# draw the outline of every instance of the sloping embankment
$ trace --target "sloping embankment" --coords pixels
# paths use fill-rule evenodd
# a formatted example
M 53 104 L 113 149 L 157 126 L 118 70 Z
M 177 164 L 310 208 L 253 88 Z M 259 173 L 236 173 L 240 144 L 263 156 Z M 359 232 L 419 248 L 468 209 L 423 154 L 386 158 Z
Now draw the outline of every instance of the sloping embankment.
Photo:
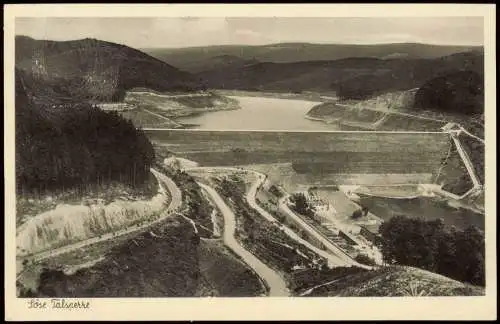
M 439 131 L 447 122 L 403 113 L 391 110 L 390 112 L 388 108 L 374 108 L 358 104 L 350 106 L 336 103 L 323 103 L 314 107 L 306 114 L 306 118 L 312 119 L 329 123 L 338 124 L 341 128 L 346 129 L 376 130 L 389 131 Z
M 428 296 L 481 296 L 485 294 L 484 288 L 477 286 L 468 285 L 441 275 L 424 270 L 410 267 L 395 266 L 391 266 L 372 271 L 351 275 L 322 286 L 311 290 L 307 296 L 312 296 L 371 297 L 378 297 L 401 296 L 407 297 Z
M 140 108 L 144 108 L 152 112 L 157 113 L 168 118 L 173 118 L 211 111 L 239 109 L 238 101 L 236 100 L 209 92 L 203 93 L 178 94 L 158 93 L 149 91 L 128 91 L 124 100 L 127 104 L 132 104 Z
M 287 166 L 264 172 L 273 178 L 275 174 L 279 183 L 288 182 L 292 185 L 298 181 L 316 185 L 327 184 L 374 184 L 429 183 L 433 177 L 433 172 L 439 169 L 441 160 L 446 156 L 450 143 L 447 133 L 338 132 L 314 132 L 230 131 L 146 130 L 145 132 L 152 141 L 163 146 L 177 156 L 198 162 L 202 166 L 226 166 L 258 164 L 278 164 Z
M 164 128 L 168 129 L 183 128 L 186 127 L 175 120 L 175 118 L 208 112 L 223 110 L 231 110 L 240 108 L 237 100 L 213 93 L 209 92 L 194 92 L 181 94 L 177 93 L 162 93 L 147 89 L 132 89 L 127 92 L 124 99 L 125 103 L 115 104 L 100 104 L 105 109 L 118 111 L 120 115 L 127 119 L 130 119 L 136 127 L 147 128 Z
M 53 209 L 38 215 L 30 219 L 18 228 L 16 238 L 18 256 L 56 248 L 74 242 L 108 233 L 147 221 L 157 216 L 170 198 L 160 185 L 160 192 L 149 201 L 136 201 L 116 200 L 109 204 L 76 205 L 62 204 Z

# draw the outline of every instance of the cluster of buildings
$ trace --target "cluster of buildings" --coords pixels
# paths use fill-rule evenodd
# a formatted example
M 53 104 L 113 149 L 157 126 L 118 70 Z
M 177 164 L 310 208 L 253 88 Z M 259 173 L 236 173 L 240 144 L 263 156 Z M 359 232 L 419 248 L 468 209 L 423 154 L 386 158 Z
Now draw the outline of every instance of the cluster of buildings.
M 313 218 L 323 229 L 319 229 L 322 233 L 326 237 L 353 258 L 360 254 L 365 254 L 377 263 L 382 263 L 382 256 L 377 247 L 379 240 L 378 230 L 380 226 L 381 222 L 374 219 L 366 219 L 366 217 L 348 223 L 340 216 L 338 211 L 327 201 L 321 197 L 313 190 L 308 190 L 303 193 L 309 206 L 313 207 L 315 211 Z

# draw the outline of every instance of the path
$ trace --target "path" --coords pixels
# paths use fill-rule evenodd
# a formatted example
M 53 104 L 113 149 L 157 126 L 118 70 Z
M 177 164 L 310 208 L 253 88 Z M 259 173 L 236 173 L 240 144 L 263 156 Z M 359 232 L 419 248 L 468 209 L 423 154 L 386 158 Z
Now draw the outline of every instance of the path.
M 450 134 L 454 142 L 459 154 L 461 157 L 470 176 L 473 183 L 474 188 L 477 188 L 481 186 L 481 184 L 476 175 L 475 172 L 474 166 L 469 157 L 466 151 L 464 150 L 460 141 L 458 138 L 458 133 L 452 130 Z
M 286 202 L 290 195 L 286 195 L 279 200 L 279 204 L 281 209 L 291 218 L 296 222 L 305 230 L 312 236 L 323 244 L 327 248 L 329 252 L 341 259 L 344 263 L 353 266 L 357 266 L 366 269 L 372 269 L 372 267 L 359 263 L 354 260 L 341 249 L 334 244 L 324 236 L 313 228 L 311 225 L 306 222 L 299 216 L 294 213 L 288 206 Z
M 458 125 L 459 129 L 468 135 L 478 140 L 483 144 L 485 144 L 485 143 L 484 139 L 481 138 L 471 133 L 464 128 L 460 125 Z
M 288 208 L 286 204 L 282 205 L 283 200 L 280 200 L 280 206 L 284 209 L 286 214 L 291 213 L 294 215 L 288 215 L 297 221 L 303 228 L 309 232 L 321 242 L 331 249 L 329 253 L 316 247 L 306 240 L 302 239 L 299 235 L 289 228 L 282 224 L 283 232 L 299 243 L 304 245 L 314 252 L 328 260 L 329 265 L 344 266 L 349 266 L 353 265 L 368 269 L 372 268 L 357 262 L 348 256 L 339 248 L 326 239 L 308 224 L 301 219 L 290 210 Z M 252 173 L 256 175 L 257 179 L 252 185 L 246 195 L 246 199 L 250 206 L 262 215 L 266 219 L 271 222 L 278 223 L 278 221 L 270 214 L 257 204 L 255 198 L 257 190 L 263 183 L 267 176 L 254 170 L 229 167 L 193 167 L 182 170 L 185 171 L 208 170 L 206 171 L 224 170 L 248 173 Z
M 335 255 L 327 253 L 327 252 L 318 248 L 302 238 L 290 228 L 282 224 L 281 228 L 285 234 L 297 242 L 305 246 L 320 256 L 324 258 L 328 261 L 328 265 L 333 266 L 344 266 L 349 265 L 343 260 Z M 263 184 L 265 180 L 265 176 L 254 171 L 257 175 L 257 180 L 253 184 L 246 196 L 247 201 L 251 207 L 261 214 L 263 217 L 272 222 L 277 222 L 277 220 L 268 212 L 257 204 L 256 199 L 256 194 L 259 187 Z
M 192 97 L 201 97 L 210 96 L 213 94 L 209 93 L 196 93 L 171 95 L 165 94 L 161 94 L 150 92 L 134 91 L 132 92 L 128 92 L 128 94 L 144 94 L 149 95 L 166 98 L 173 98 Z
M 94 237 L 58 248 L 37 253 L 33 255 L 25 256 L 19 256 L 15 259 L 22 260 L 27 259 L 29 260 L 38 261 L 65 253 L 93 244 L 115 238 L 136 231 L 141 230 L 154 224 L 162 221 L 169 216 L 181 206 L 182 202 L 182 193 L 175 183 L 169 178 L 161 173 L 151 168 L 151 172 L 156 176 L 160 183 L 160 191 L 164 190 L 162 183 L 167 187 L 171 197 L 170 203 L 166 210 L 161 214 L 159 218 L 149 223 L 139 226 L 133 226 L 113 233 L 109 233 L 102 235 L 99 237 Z M 22 267 L 18 267 L 18 273 L 22 271 Z
M 170 123 L 180 127 L 181 125 L 173 120 L 166 117 L 157 113 L 151 111 L 145 108 L 141 108 L 144 109 L 142 110 L 150 114 L 160 118 Z
M 224 242 L 228 247 L 242 258 L 268 285 L 270 289 L 269 292 L 269 296 L 289 296 L 290 294 L 285 281 L 281 276 L 261 261 L 238 243 L 234 236 L 236 228 L 236 222 L 234 213 L 232 211 L 225 203 L 218 193 L 211 187 L 199 182 L 200 187 L 204 189 L 211 197 L 224 217 L 224 229 L 223 238 Z

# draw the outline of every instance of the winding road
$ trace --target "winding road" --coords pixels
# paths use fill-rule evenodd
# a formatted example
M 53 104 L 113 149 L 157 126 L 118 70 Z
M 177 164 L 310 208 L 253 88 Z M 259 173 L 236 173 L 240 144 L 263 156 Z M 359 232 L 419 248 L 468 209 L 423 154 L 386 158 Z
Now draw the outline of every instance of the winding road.
M 328 251 L 321 250 L 306 240 L 302 238 L 294 231 L 282 223 L 282 228 L 284 233 L 297 242 L 304 245 L 314 252 L 323 257 L 328 261 L 328 265 L 335 266 L 356 266 L 367 269 L 372 269 L 372 267 L 359 263 L 354 260 L 339 248 L 313 228 L 287 207 L 286 201 L 288 195 L 279 200 L 279 208 L 298 223 L 305 230 L 316 239 L 326 246 Z M 199 170 L 204 171 L 226 170 L 238 172 L 251 173 L 255 174 L 257 178 L 246 195 L 246 199 L 250 206 L 262 215 L 266 219 L 272 222 L 278 223 L 278 221 L 269 213 L 257 204 L 255 199 L 257 190 L 265 182 L 266 175 L 254 170 L 229 167 L 194 167 L 184 169 L 186 172 Z
M 279 200 L 280 208 L 290 217 L 300 224 L 300 226 L 316 239 L 322 243 L 327 249 L 331 254 L 337 257 L 341 260 L 342 264 L 350 266 L 357 266 L 366 269 L 372 269 L 372 267 L 359 263 L 354 260 L 342 250 L 320 233 L 317 231 L 309 224 L 291 210 L 286 203 L 286 201 L 290 196 L 285 196 Z
M 159 218 L 149 223 L 139 226 L 128 227 L 128 228 L 113 233 L 109 233 L 102 235 L 99 237 L 94 237 L 58 248 L 37 253 L 33 255 L 16 257 L 18 265 L 22 262 L 19 261 L 26 259 L 35 261 L 39 261 L 47 258 L 52 257 L 78 249 L 89 245 L 108 240 L 136 231 L 141 230 L 161 221 L 170 216 L 171 216 L 174 211 L 178 210 L 182 203 L 182 193 L 175 183 L 168 177 L 152 168 L 151 171 L 158 179 L 161 192 L 165 190 L 163 184 L 167 187 L 171 197 L 170 203 L 166 210 L 161 215 Z M 16 268 L 18 275 L 22 270 L 22 266 Z
M 351 264 L 336 255 L 328 253 L 325 251 L 318 248 L 302 238 L 298 234 L 288 227 L 283 224 L 281 227 L 284 233 L 297 242 L 302 244 L 314 252 L 327 260 L 329 266 L 347 266 Z M 251 171 L 257 174 L 257 181 L 255 181 L 250 189 L 247 194 L 246 198 L 250 206 L 262 215 L 263 217 L 272 222 L 277 222 L 277 220 L 267 211 L 257 204 L 256 199 L 256 195 L 258 188 L 265 182 L 266 176 L 255 171 Z
M 285 281 L 279 274 L 269 267 L 238 243 L 234 236 L 236 228 L 236 222 L 234 213 L 215 190 L 209 186 L 199 182 L 200 187 L 208 193 L 224 217 L 224 229 L 223 238 L 225 245 L 241 257 L 257 274 L 261 278 L 266 282 L 269 287 L 269 296 L 289 296 L 290 294 Z

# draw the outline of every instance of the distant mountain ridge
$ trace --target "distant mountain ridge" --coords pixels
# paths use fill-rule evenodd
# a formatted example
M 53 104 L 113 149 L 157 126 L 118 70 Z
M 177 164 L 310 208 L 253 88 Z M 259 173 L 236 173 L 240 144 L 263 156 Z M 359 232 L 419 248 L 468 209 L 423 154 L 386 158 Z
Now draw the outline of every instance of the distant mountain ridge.
M 200 78 L 204 80 L 208 87 L 222 89 L 298 92 L 305 91 L 327 92 L 336 91 L 339 97 L 349 99 L 363 99 L 389 91 L 405 90 L 419 87 L 429 80 L 444 74 L 460 71 L 472 71 L 482 75 L 484 67 L 484 59 L 480 50 L 462 53 L 457 53 L 447 56 L 430 59 L 413 59 L 405 58 L 383 59 L 372 57 L 354 57 L 325 61 L 306 61 L 283 63 L 263 62 L 241 66 L 241 64 L 221 66 L 195 74 Z
M 116 101 L 122 99 L 126 90 L 136 87 L 142 87 L 160 91 L 167 91 L 171 90 L 184 91 L 202 89 L 203 85 L 198 78 L 187 72 L 182 71 L 164 62 L 135 49 L 119 44 L 88 38 L 79 40 L 63 41 L 36 40 L 26 36 L 16 36 L 15 47 L 16 68 L 22 71 L 36 82 L 47 85 L 44 87 L 36 86 L 31 89 L 40 97 L 48 97 L 52 101 L 57 94 L 57 99 L 66 100 Z M 51 95 L 47 96 L 47 90 Z
M 425 59 L 437 58 L 461 52 L 476 51 L 483 52 L 483 46 L 466 46 L 436 45 L 413 43 L 376 44 L 370 45 L 334 44 L 291 43 L 282 43 L 256 46 L 246 45 L 227 45 L 180 48 L 145 48 L 143 51 L 157 58 L 167 62 L 181 69 L 194 73 L 206 71 L 207 63 L 214 57 L 224 55 L 237 56 L 244 60 L 257 60 L 262 62 L 285 63 L 304 61 L 328 61 L 356 57 L 371 57 L 383 59 L 388 58 Z

